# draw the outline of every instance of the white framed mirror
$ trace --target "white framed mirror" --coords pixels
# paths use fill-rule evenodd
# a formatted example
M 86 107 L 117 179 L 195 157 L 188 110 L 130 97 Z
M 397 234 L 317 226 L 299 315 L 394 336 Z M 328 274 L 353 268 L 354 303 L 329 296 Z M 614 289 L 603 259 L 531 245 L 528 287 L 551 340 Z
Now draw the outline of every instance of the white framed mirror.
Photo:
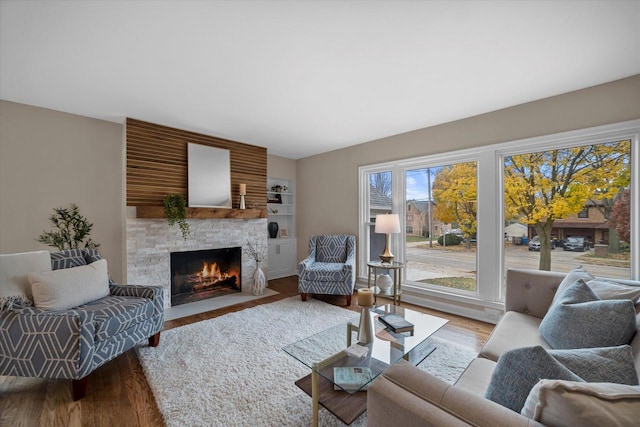
M 232 208 L 231 194 L 230 171 L 230 154 L 229 150 L 192 143 L 188 143 L 188 206 L 193 207 Z

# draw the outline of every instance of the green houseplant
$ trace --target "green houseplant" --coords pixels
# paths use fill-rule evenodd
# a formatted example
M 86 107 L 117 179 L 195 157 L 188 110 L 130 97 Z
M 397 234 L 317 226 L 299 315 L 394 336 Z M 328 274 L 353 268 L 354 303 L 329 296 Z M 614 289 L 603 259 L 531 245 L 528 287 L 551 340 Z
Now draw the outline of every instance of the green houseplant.
M 183 196 L 179 194 L 168 194 L 164 199 L 164 212 L 170 227 L 178 225 L 181 231 L 183 238 L 186 240 L 190 232 L 189 225 L 186 219 L 186 202 Z
M 50 222 L 57 229 L 49 231 L 45 231 L 36 239 L 37 241 L 59 249 L 59 250 L 85 248 L 96 248 L 101 246 L 93 241 L 89 236 L 93 226 L 79 211 L 79 207 L 75 204 L 71 204 L 68 208 L 54 208 L 54 213 L 49 218 Z

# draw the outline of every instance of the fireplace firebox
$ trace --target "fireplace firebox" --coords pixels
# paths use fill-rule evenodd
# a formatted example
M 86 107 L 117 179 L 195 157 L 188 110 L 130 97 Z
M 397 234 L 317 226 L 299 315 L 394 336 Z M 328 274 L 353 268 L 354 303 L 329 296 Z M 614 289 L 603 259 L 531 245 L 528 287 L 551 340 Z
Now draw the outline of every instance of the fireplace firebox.
M 174 306 L 203 300 L 241 291 L 241 260 L 242 254 L 241 247 L 179 252 L 171 252 L 170 257 L 171 279 L 171 305 Z

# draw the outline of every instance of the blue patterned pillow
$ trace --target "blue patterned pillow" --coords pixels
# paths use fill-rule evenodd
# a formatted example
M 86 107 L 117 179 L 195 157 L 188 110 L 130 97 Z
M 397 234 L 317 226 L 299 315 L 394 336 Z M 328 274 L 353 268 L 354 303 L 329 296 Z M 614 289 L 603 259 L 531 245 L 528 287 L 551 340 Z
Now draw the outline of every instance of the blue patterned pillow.
M 56 270 L 75 267 L 83 266 L 88 264 L 83 254 L 83 249 L 70 249 L 51 253 L 51 264 L 52 270 Z
M 512 410 L 520 413 L 532 388 L 542 379 L 555 379 L 584 382 L 581 378 L 572 372 L 547 353 L 542 346 L 515 349 L 505 353 L 499 358 L 485 394 L 486 398 Z
M 636 316 L 634 304 L 631 300 L 600 300 L 581 278 L 564 291 L 552 305 L 539 326 L 539 331 L 553 349 L 567 349 L 605 347 L 611 347 L 629 344 L 636 331 Z
M 548 350 L 549 354 L 560 363 L 587 382 L 595 382 L 614 383 L 630 385 L 639 385 L 638 376 L 635 367 L 632 349 L 628 344 L 623 346 L 600 348 L 591 348 L 564 350 Z

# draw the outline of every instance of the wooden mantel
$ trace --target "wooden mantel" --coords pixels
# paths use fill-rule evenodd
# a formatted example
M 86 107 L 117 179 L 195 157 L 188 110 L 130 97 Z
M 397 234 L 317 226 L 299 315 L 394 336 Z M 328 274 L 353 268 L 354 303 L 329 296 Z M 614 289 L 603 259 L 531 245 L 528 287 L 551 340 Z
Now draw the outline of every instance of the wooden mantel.
M 205 208 L 187 207 L 187 219 L 250 219 L 267 218 L 267 213 L 266 209 L 238 209 L 216 208 Z M 153 219 L 160 218 L 165 218 L 164 207 L 158 206 L 137 206 L 137 218 Z

